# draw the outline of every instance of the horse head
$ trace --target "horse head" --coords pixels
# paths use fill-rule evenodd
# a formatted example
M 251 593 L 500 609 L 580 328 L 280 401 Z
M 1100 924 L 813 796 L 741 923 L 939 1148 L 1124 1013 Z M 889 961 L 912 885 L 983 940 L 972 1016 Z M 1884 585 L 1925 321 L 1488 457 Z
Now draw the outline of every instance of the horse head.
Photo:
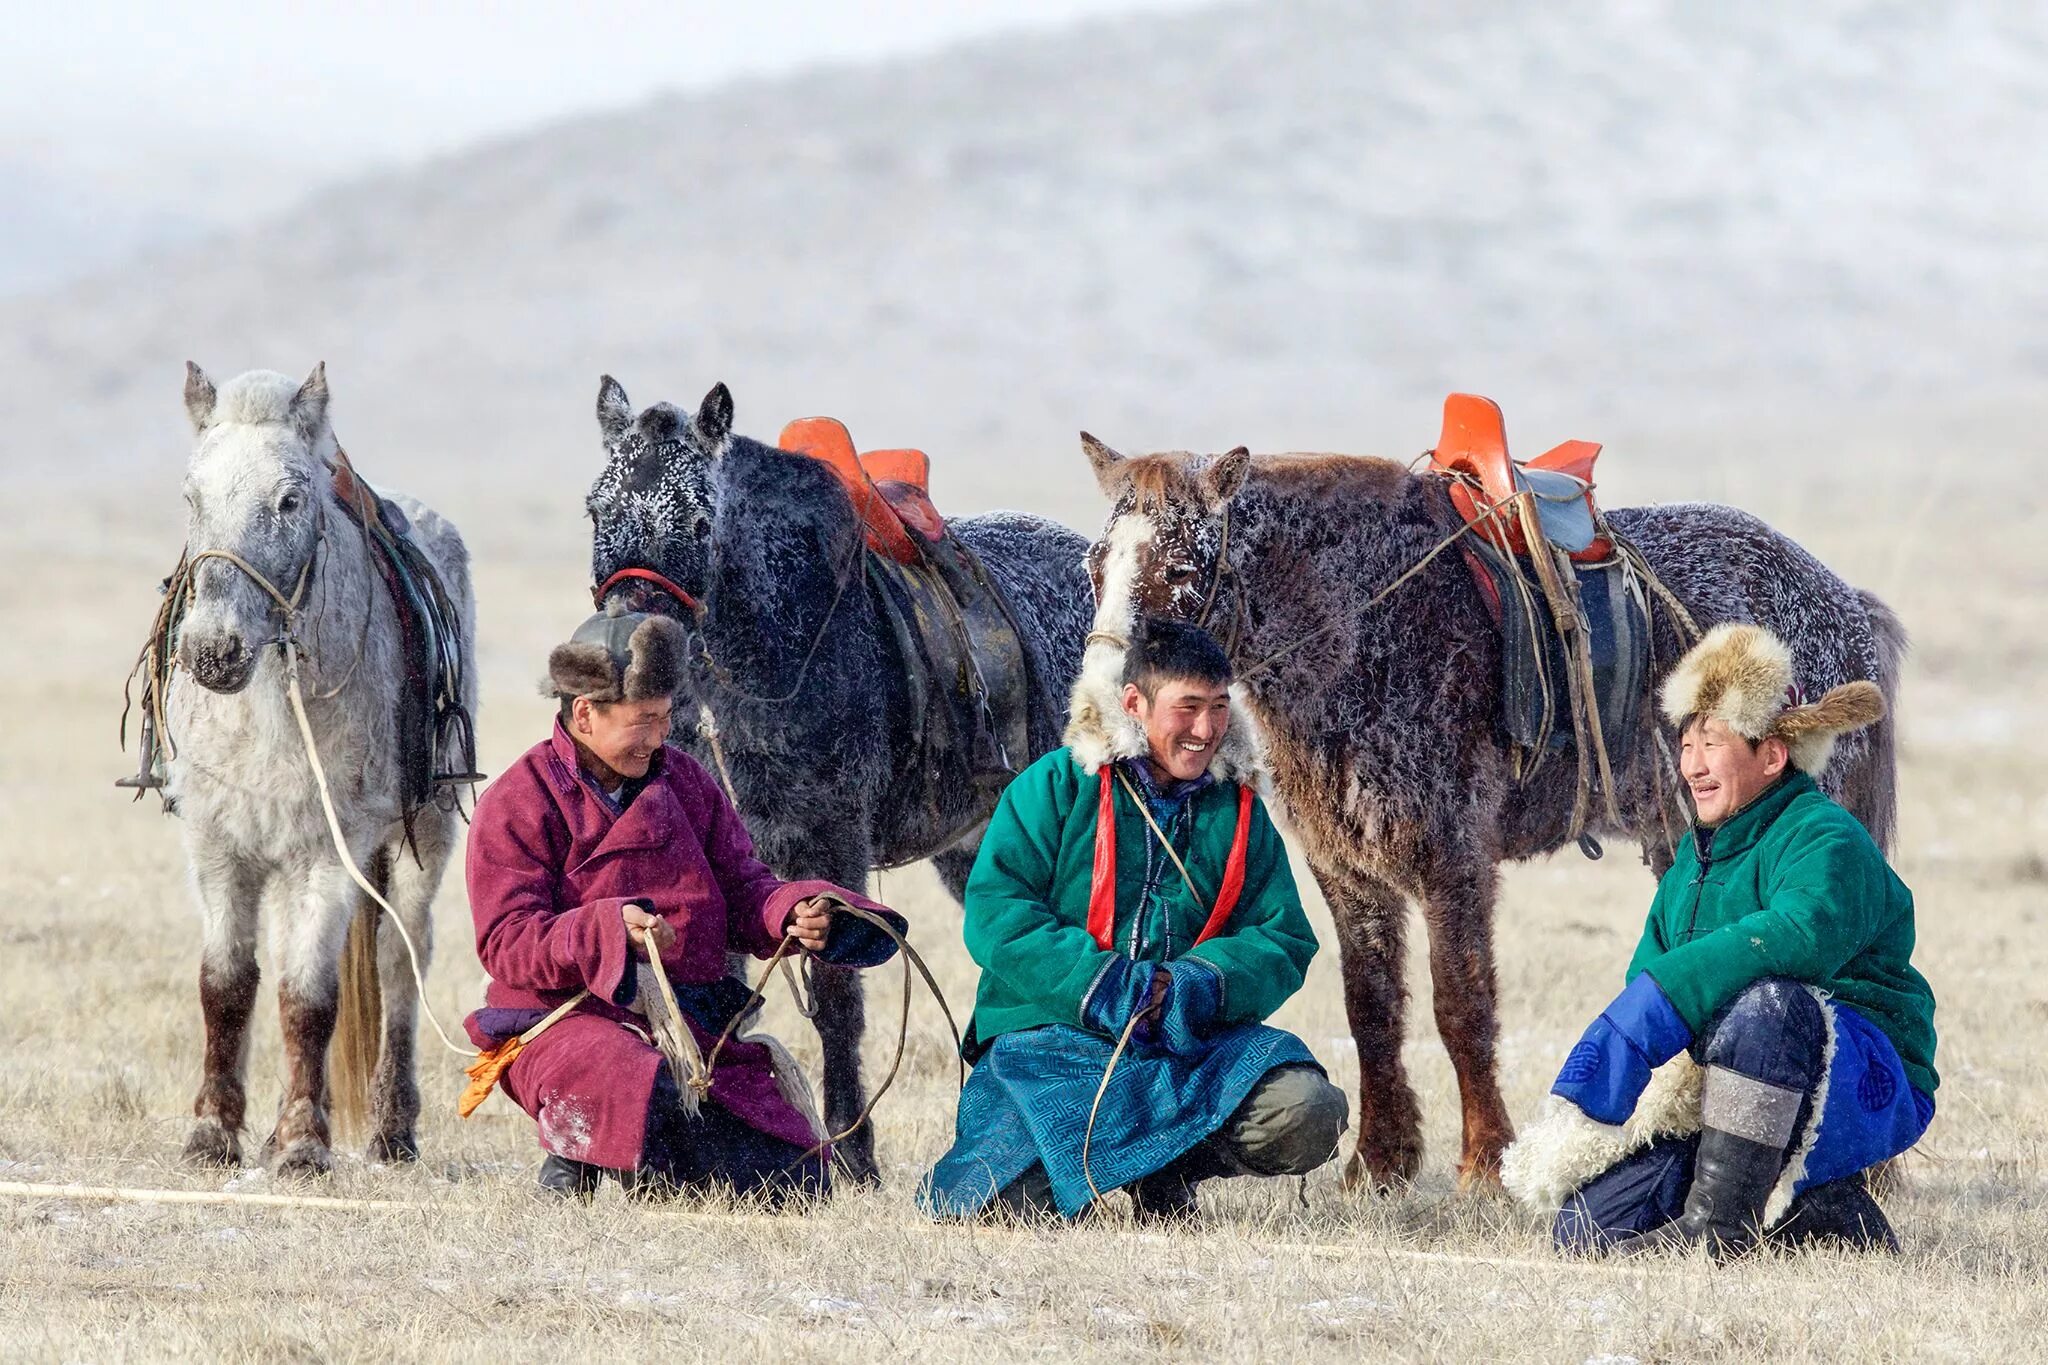
M 713 386 L 693 416 L 663 401 L 636 416 L 622 386 L 609 375 L 602 378 L 596 409 L 607 461 L 592 485 L 585 504 L 593 525 L 592 580 L 601 606 L 616 600 L 625 609 L 679 615 L 701 603 L 708 589 L 708 562 L 716 510 L 712 477 L 731 440 L 734 401 L 724 383 Z
M 1102 537 L 1091 546 L 1087 563 L 1098 603 L 1097 631 L 1127 635 L 1132 616 L 1156 616 L 1203 625 L 1224 640 L 1244 606 L 1234 564 L 1233 505 L 1251 473 L 1251 456 L 1244 446 L 1207 458 L 1180 451 L 1127 458 L 1085 432 L 1080 437 L 1102 490 L 1113 504 Z
M 284 628 L 280 605 L 240 565 L 207 552 L 231 553 L 288 598 L 308 590 L 327 507 L 335 440 L 328 419 L 329 392 L 322 363 L 301 384 L 273 371 L 245 372 L 218 390 L 198 366 L 188 362 L 184 398 L 197 440 L 182 487 L 187 508 L 186 554 L 193 563 L 188 604 L 179 630 L 178 663 L 197 683 L 217 693 L 238 693 L 252 677 L 261 649 Z

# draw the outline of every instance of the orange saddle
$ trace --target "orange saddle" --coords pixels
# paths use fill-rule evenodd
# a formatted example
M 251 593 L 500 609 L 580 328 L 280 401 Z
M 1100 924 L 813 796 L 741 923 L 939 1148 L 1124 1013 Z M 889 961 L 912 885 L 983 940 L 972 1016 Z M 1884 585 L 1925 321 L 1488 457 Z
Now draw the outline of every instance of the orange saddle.
M 1581 562 L 1601 562 L 1613 555 L 1612 543 L 1601 534 L 1594 494 L 1594 470 L 1600 444 L 1568 440 L 1528 462 L 1513 461 L 1509 456 L 1501 410 L 1490 398 L 1455 392 L 1445 400 L 1442 433 L 1431 455 L 1431 468 L 1441 474 L 1466 476 L 1451 481 L 1452 502 L 1467 523 L 1481 523 L 1479 534 L 1511 555 L 1528 550 L 1518 512 L 1487 515 L 1520 492 L 1532 496 L 1545 537 Z
M 947 528 L 929 497 L 929 460 L 924 452 L 912 449 L 886 449 L 858 454 L 845 424 L 827 416 L 794 420 L 783 429 L 777 443 L 781 449 L 811 457 L 826 465 L 842 483 L 862 524 L 870 548 L 898 563 L 915 563 L 923 556 L 919 544 L 936 544 L 944 538 Z

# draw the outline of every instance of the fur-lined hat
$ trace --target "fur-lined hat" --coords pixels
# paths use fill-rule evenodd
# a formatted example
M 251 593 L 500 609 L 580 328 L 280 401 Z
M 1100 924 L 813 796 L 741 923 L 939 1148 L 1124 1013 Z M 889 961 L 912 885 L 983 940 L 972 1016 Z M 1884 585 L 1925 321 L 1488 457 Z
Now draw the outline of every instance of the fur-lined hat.
M 1663 685 L 1660 699 L 1667 718 L 1682 727 L 1696 716 L 1718 718 L 1753 743 L 1774 736 L 1786 742 L 1793 765 L 1812 775 L 1825 770 L 1838 736 L 1874 724 L 1886 715 L 1885 697 L 1874 683 L 1860 679 L 1835 687 L 1810 704 L 1796 684 L 1790 650 L 1783 641 L 1764 627 L 1745 623 L 1724 623 L 1713 628 L 1681 659 Z
M 686 633 L 676 621 L 657 614 L 600 612 L 579 625 L 569 641 L 551 650 L 542 694 L 560 698 L 586 697 L 598 703 L 647 701 L 672 696 L 683 686 Z

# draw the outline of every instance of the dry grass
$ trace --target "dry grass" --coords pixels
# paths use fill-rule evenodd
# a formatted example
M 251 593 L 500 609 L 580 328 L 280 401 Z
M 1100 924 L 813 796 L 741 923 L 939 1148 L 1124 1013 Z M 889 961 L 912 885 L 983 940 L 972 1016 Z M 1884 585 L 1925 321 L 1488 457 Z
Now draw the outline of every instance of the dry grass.
M 1941 1111 L 1892 1209 L 1909 1248 L 1902 1261 L 1815 1257 L 1722 1270 L 1671 1262 L 1622 1269 L 1555 1262 L 1537 1230 L 1501 1202 L 1454 1197 L 1445 1172 L 1456 1141 L 1454 1091 L 1418 975 L 1408 1049 L 1431 1142 L 1427 1176 L 1410 1194 L 1382 1202 L 1344 1197 L 1329 1170 L 1307 1181 L 1213 1186 L 1200 1232 L 1138 1236 L 1122 1215 L 1062 1232 L 936 1228 L 917 1219 L 910 1190 L 949 1134 L 951 1072 L 936 1011 L 920 1001 L 907 1073 L 879 1115 L 887 1184 L 802 1220 L 640 1210 L 609 1194 L 590 1210 L 544 1205 L 528 1193 L 536 1152 L 529 1124 L 500 1098 L 467 1124 L 452 1115 L 458 1066 L 428 1040 L 423 1163 L 403 1171 L 344 1161 L 326 1192 L 406 1200 L 416 1213 L 339 1213 L 0 1200 L 0 1341 L 11 1358 L 501 1358 L 979 1356 L 1588 1360 L 1992 1358 L 2029 1354 L 2048 1322 L 2037 1288 L 2048 1274 L 2048 1085 L 2039 1040 L 2048 1024 L 2042 733 L 2029 722 L 2048 648 L 2022 612 L 2042 599 L 2048 521 L 2038 500 L 1946 503 L 1886 481 L 1848 506 L 1816 483 L 1760 493 L 1708 465 L 1690 474 L 1633 475 L 1632 494 L 1739 496 L 1897 605 L 1919 637 L 1906 710 L 1903 872 L 1920 897 L 1923 964 L 1941 997 Z M 0 550 L 1 717 L 0 1179 L 264 1189 L 260 1175 L 199 1176 L 174 1165 L 199 1065 L 195 927 L 174 825 L 115 796 L 117 685 L 175 542 L 176 524 L 71 500 L 67 510 L 12 528 Z M 1530 1112 L 1583 1019 L 1612 992 L 1650 888 L 1627 849 L 1594 866 L 1572 857 L 1509 872 L 1500 919 L 1504 1078 L 1516 1113 Z M 484 767 L 499 769 L 546 721 L 529 687 L 545 648 L 577 616 L 581 553 L 568 495 L 521 501 L 498 495 L 496 516 L 444 497 L 473 533 L 484 609 Z M 956 1005 L 972 997 L 954 909 L 922 868 L 884 877 L 881 892 L 906 910 Z M 1357 1076 L 1329 954 L 1277 1022 L 1300 1031 L 1348 1087 Z M 452 1021 L 478 997 L 460 884 L 443 894 L 432 1001 Z M 274 1013 L 265 1009 L 253 1058 L 252 1110 L 260 1127 L 279 1087 Z M 778 1024 L 809 1060 L 817 1047 L 778 1002 Z M 896 980 L 873 984 L 876 1017 L 892 1012 Z M 1099 514 L 1084 503 L 1059 509 L 1084 526 Z M 83 597 L 103 612 L 52 606 Z

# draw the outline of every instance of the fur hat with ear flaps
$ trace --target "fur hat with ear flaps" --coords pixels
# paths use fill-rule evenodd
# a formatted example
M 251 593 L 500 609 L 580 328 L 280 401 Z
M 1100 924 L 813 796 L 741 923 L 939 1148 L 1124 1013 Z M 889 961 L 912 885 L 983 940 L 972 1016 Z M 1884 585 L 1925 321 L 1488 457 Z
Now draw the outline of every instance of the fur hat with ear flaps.
M 559 698 L 586 697 L 597 703 L 648 701 L 672 696 L 683 686 L 686 633 L 673 619 L 654 614 L 601 612 L 582 622 L 569 641 L 551 650 L 542 694 Z
M 1670 722 L 1682 726 L 1695 717 L 1715 717 L 1754 743 L 1773 736 L 1786 742 L 1793 766 L 1815 776 L 1826 768 L 1838 736 L 1874 724 L 1886 715 L 1885 697 L 1874 683 L 1860 679 L 1835 687 L 1809 704 L 1796 685 L 1790 651 L 1783 641 L 1763 627 L 1745 623 L 1724 623 L 1713 628 L 1681 659 L 1663 685 L 1660 701 Z

